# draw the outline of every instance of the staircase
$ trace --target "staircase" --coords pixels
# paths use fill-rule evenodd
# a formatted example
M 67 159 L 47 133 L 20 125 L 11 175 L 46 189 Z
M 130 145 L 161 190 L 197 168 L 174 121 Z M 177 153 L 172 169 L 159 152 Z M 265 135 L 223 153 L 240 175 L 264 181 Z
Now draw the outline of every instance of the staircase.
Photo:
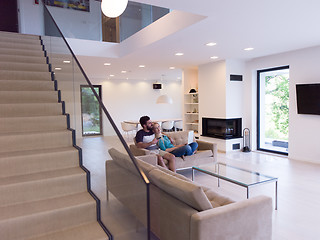
M 87 191 L 86 173 L 79 166 L 79 151 L 73 147 L 72 132 L 67 129 L 67 117 L 62 112 L 62 104 L 58 102 L 58 91 L 55 90 L 41 44 L 38 36 L 24 35 L 14 33 L 0 32 L 0 240 L 28 239 L 47 240 L 63 239 L 78 240 L 96 240 L 109 239 L 97 221 L 96 202 Z

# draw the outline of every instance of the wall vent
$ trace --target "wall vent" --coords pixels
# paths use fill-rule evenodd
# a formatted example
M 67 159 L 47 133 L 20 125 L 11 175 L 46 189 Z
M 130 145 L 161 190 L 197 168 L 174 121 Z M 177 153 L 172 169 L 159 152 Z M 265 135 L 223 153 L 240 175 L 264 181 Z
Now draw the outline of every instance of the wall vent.
M 232 147 L 233 150 L 239 150 L 240 148 L 240 143 L 236 143 L 238 144 L 233 144 Z
M 231 74 L 230 77 L 230 81 L 242 81 L 243 80 L 243 76 L 241 75 L 235 75 Z

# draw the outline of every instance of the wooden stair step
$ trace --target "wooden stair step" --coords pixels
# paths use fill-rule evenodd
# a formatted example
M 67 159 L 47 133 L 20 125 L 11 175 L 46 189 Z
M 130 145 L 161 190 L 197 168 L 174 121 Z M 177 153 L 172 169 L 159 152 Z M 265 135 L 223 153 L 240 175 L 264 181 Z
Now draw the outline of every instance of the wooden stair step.
M 55 116 L 46 116 L 24 117 L 8 117 L 6 118 L 0 117 L 0 133 L 10 133 L 35 132 L 35 131 L 39 132 L 43 132 L 56 130 L 58 131 L 67 129 L 67 120 L 65 115 L 57 115 Z
M 61 231 L 29 239 L 27 240 L 90 240 L 107 240 L 109 239 L 106 234 L 102 229 L 100 225 L 96 222 L 95 222 L 84 225 L 81 225 L 77 227 L 73 228 L 66 229 Z
M 38 116 L 48 116 L 61 115 L 62 113 L 62 107 L 61 103 L 16 103 L 14 104 L 0 104 L 0 116 L 5 117 L 19 117 Z
M 1 240 L 20 240 L 55 232 L 63 229 L 75 227 L 86 224 L 91 223 L 96 220 L 96 203 L 89 193 L 85 192 L 59 197 L 31 202 L 22 203 L 10 206 L 0 207 L 0 224 Z
M 36 81 L 30 80 L 0 80 L 0 91 L 51 91 L 49 90 L 53 91 L 54 89 L 54 82 L 52 81 L 42 81 L 34 80 Z
M 52 81 L 51 78 L 51 73 L 49 72 L 40 72 L 22 71 L 16 71 L 4 70 L 0 70 L 0 80 L 23 80 L 42 81 Z
M 32 56 L 14 55 L 4 54 L 0 54 L 0 62 L 6 62 L 11 63 L 9 62 L 19 63 L 23 63 L 28 64 L 26 63 L 46 64 L 47 62 L 46 58 L 43 56 Z
M 33 174 L 31 173 L 42 172 L 66 168 L 71 168 L 79 166 L 79 153 L 77 149 L 70 146 L 71 147 L 66 147 L 47 149 L 36 150 L 18 151 L 12 152 L 0 153 L 0 178 L 8 177 L 18 175 Z
M 79 167 L 59 169 L 43 172 L 37 172 L 29 174 L 5 177 L 0 179 L 0 205 L 1 207 L 13 205 L 20 203 L 34 201 L 61 196 L 87 191 L 86 180 L 86 173 Z
M 49 65 L 45 63 L 41 64 L 37 63 L 18 63 L 6 62 L 2 62 L 0 65 L 0 70 L 19 71 L 44 72 L 48 72 L 49 70 Z
M 61 130 L 59 131 L 36 132 L 26 133 L 20 133 L 0 134 L 0 153 L 19 151 L 47 149 L 64 147 L 73 146 L 72 139 L 72 132 L 68 130 Z
M 0 91 L 0 104 L 7 103 L 57 103 L 58 101 L 58 91 Z

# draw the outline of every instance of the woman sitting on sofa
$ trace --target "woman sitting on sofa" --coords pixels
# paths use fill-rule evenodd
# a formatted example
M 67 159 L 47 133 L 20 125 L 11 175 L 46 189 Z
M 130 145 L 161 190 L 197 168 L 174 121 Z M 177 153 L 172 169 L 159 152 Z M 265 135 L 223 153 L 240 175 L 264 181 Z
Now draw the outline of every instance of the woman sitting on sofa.
M 158 140 L 158 145 L 161 150 L 172 153 L 176 157 L 182 157 L 191 155 L 195 153 L 198 146 L 197 142 L 193 142 L 189 144 L 176 145 L 173 145 L 172 140 L 167 136 L 162 134 L 161 131 L 160 125 L 158 123 L 154 123 L 153 126 L 153 131 L 155 135 L 155 136 Z

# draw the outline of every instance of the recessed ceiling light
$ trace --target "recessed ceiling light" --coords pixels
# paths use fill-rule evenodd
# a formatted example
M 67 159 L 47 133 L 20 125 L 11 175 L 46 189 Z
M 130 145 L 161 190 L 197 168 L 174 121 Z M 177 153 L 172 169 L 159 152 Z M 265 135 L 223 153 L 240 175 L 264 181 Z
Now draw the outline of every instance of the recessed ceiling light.
M 213 56 L 209 58 L 213 59 L 217 59 L 219 57 L 217 56 Z
M 66 60 L 64 60 L 63 63 L 70 63 L 72 61 Z
M 116 76 L 112 74 L 108 76 L 112 77 Z
M 54 69 L 58 71 L 62 70 L 62 68 L 57 67 Z
M 254 49 L 255 48 L 250 47 L 243 49 L 246 51 L 250 51 Z
M 112 64 L 110 63 L 104 63 L 105 66 L 110 66 Z
M 171 70 L 175 69 L 175 67 L 169 67 L 170 71 Z
M 210 42 L 205 45 L 207 46 L 215 46 L 217 44 L 213 42 Z
M 120 72 L 122 73 L 126 73 L 128 72 L 124 70 L 122 71 Z
M 174 55 L 178 56 L 183 56 L 185 54 L 183 53 L 179 52 Z
M 139 68 L 145 68 L 145 65 L 139 65 Z

